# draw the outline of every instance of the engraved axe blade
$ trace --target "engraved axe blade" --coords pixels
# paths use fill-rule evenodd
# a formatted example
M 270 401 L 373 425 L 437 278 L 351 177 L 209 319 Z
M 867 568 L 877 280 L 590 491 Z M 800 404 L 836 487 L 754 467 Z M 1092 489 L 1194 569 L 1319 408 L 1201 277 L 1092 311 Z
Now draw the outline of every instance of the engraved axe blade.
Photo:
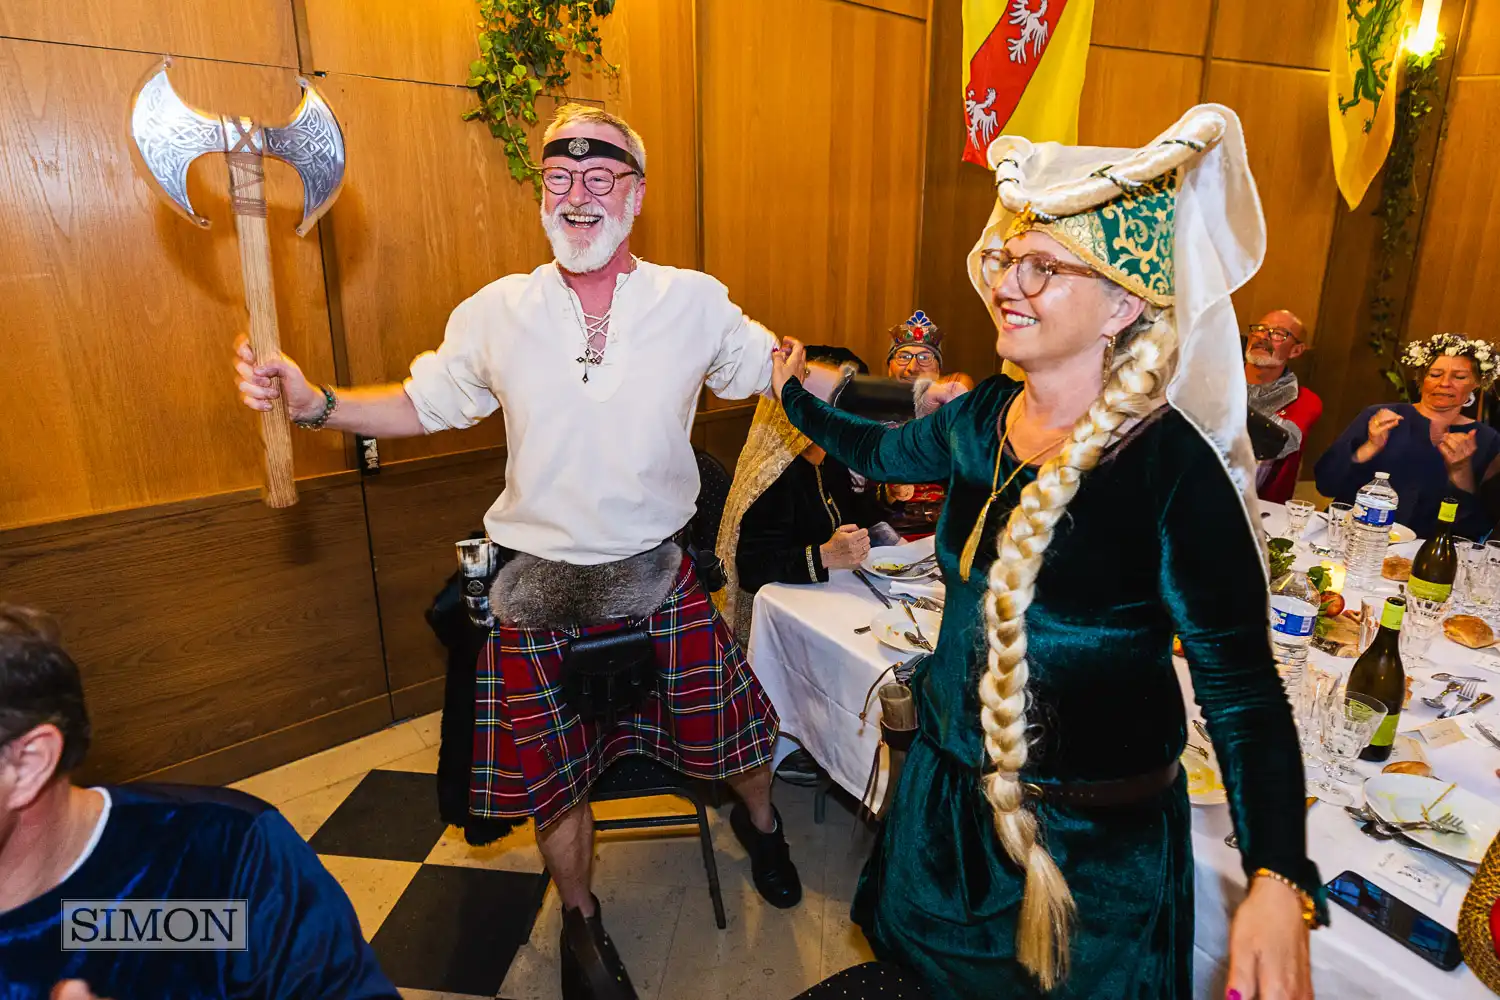
M 303 89 L 303 96 L 289 124 L 281 128 L 263 127 L 264 154 L 283 160 L 296 169 L 302 181 L 304 193 L 304 216 L 296 232 L 303 237 L 331 206 L 341 189 L 345 172 L 345 147 L 342 131 L 332 110 L 307 79 L 299 77 L 298 81 Z
M 208 228 L 209 220 L 194 211 L 187 195 L 187 173 L 192 161 L 206 152 L 223 152 L 225 147 L 223 127 L 220 118 L 191 108 L 180 99 L 171 86 L 166 72 L 172 61 L 166 59 L 144 79 L 132 103 L 130 123 L 134 157 L 142 175 L 176 210 L 201 227 Z

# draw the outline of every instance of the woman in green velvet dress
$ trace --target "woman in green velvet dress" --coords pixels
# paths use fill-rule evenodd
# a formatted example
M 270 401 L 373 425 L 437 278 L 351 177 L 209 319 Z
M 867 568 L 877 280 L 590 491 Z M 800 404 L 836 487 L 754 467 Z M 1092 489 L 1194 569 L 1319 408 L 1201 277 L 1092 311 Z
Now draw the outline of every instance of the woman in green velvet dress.
M 1302 767 L 1293 721 L 1269 648 L 1265 564 L 1248 508 L 1254 463 L 1244 436 L 1245 402 L 1236 324 L 1227 296 L 1260 266 L 1265 233 L 1237 119 L 1226 108 L 1195 108 L 1157 143 L 1135 153 L 1081 150 L 1003 138 L 990 148 L 1001 200 L 969 263 L 972 278 L 997 323 L 997 353 L 1024 372 L 1025 382 L 1000 375 L 897 430 L 834 411 L 800 386 L 801 348 L 790 340 L 773 380 L 792 424 L 851 468 L 879 481 L 948 483 L 948 500 L 936 533 L 948 600 L 936 651 L 913 680 L 920 726 L 883 832 L 861 880 L 853 912 L 879 956 L 914 969 L 940 998 L 1188 998 L 1192 988 L 1193 878 L 1189 807 L 1178 759 L 1186 739 L 1185 707 L 1170 656 L 1171 636 L 1180 635 L 1225 781 L 1251 889 L 1232 923 L 1229 998 L 1311 998 L 1307 930 L 1326 918 L 1318 874 L 1305 852 Z

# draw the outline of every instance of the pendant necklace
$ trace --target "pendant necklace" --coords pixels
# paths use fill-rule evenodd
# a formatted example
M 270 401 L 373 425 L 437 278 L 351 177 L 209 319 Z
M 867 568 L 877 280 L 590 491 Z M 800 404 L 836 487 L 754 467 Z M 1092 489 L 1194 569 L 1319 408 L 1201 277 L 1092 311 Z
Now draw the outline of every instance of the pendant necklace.
M 610 307 L 603 315 L 593 316 L 582 309 L 580 300 L 575 292 L 570 289 L 570 303 L 583 334 L 584 342 L 583 353 L 574 360 L 583 366 L 582 383 L 589 383 L 589 368 L 601 365 L 604 357 L 615 297 L 611 297 Z M 625 285 L 623 281 L 616 286 L 615 295 Z M 625 282 L 634 271 L 633 267 L 625 276 Z

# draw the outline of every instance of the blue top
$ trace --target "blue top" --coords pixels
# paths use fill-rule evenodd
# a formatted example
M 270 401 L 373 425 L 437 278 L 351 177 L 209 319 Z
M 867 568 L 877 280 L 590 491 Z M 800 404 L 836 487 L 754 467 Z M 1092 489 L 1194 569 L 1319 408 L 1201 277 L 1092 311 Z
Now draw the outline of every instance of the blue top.
M 97 844 L 74 873 L 51 891 L 0 916 L 0 1000 L 41 1000 L 63 979 L 85 979 L 96 996 L 125 1000 L 129 998 L 297 998 L 301 1000 L 396 1000 L 398 993 L 379 968 L 346 894 L 303 840 L 274 808 L 251 796 L 228 789 L 164 785 L 109 787 L 112 806 Z M 248 949 L 240 951 L 128 951 L 62 950 L 63 901 L 90 900 L 246 900 Z
M 1358 490 L 1372 480 L 1377 472 L 1389 472 L 1391 485 L 1400 497 L 1395 518 L 1424 538 L 1434 534 L 1439 506 L 1446 496 L 1460 501 L 1454 531 L 1463 537 L 1479 540 L 1492 528 L 1477 494 L 1459 490 L 1449 479 L 1445 459 L 1431 440 L 1431 422 L 1412 404 L 1374 404 L 1362 411 L 1333 445 L 1319 459 L 1315 467 L 1317 491 L 1338 501 L 1353 504 Z M 1470 460 L 1476 488 L 1500 450 L 1500 432 L 1483 423 L 1454 424 L 1453 432 L 1474 431 L 1476 450 Z M 1353 454 L 1367 441 L 1369 420 L 1381 409 L 1391 409 L 1404 419 L 1391 430 L 1385 448 L 1368 463 L 1355 463 Z

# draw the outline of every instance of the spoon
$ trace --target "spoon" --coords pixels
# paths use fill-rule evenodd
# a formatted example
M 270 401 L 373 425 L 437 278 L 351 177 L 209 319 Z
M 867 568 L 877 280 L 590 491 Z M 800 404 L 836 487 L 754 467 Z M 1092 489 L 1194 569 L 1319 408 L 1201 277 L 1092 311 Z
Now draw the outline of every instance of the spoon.
M 1446 672 L 1439 672 L 1431 675 L 1431 679 L 1442 681 L 1457 681 L 1459 682 L 1468 681 L 1483 683 L 1487 678 L 1453 675 Z
M 1434 697 L 1423 697 L 1421 700 L 1430 707 L 1441 710 L 1446 709 L 1445 700 L 1449 694 L 1458 691 L 1463 687 L 1462 683 L 1456 680 L 1451 680 L 1440 694 Z
M 903 637 L 913 646 L 924 650 L 928 652 L 933 652 L 933 648 L 929 642 L 924 638 L 910 631 L 903 632 Z

